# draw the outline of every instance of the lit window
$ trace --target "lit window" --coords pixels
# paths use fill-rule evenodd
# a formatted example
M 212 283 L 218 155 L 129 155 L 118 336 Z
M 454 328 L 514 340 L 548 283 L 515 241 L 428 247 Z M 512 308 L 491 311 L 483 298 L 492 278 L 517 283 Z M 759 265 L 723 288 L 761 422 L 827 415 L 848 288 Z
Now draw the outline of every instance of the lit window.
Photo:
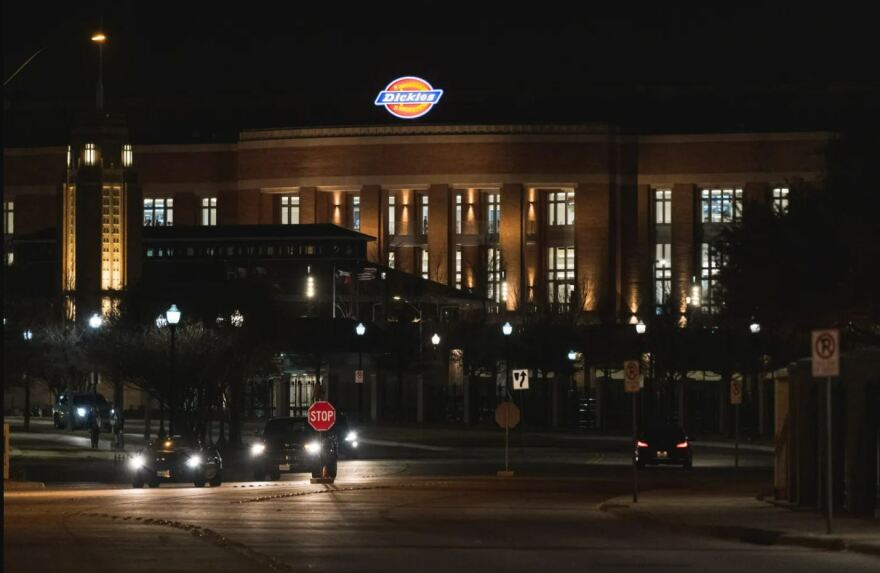
M 428 231 L 429 209 L 429 197 L 426 195 L 421 195 L 421 235 L 427 235 Z
M 10 250 L 6 254 L 6 265 L 11 267 L 14 263 L 14 252 Z
M 490 246 L 487 250 L 487 298 L 499 302 L 506 302 L 506 285 L 500 248 Z
M 461 194 L 455 194 L 455 234 L 462 234 L 463 203 L 463 199 Z
M 173 198 L 144 198 L 144 227 L 155 226 L 173 226 Z
M 655 286 L 655 303 L 658 315 L 662 312 L 662 307 L 670 302 L 672 293 L 671 244 L 666 243 L 655 244 L 654 284 Z
M 281 197 L 281 224 L 299 224 L 300 220 L 300 197 L 297 195 L 285 195 Z
M 716 313 L 720 308 L 719 295 L 718 291 L 719 285 L 718 280 L 721 269 L 724 265 L 724 261 L 720 253 L 710 243 L 702 243 L 701 248 L 701 281 L 702 299 L 700 302 L 703 309 L 709 313 Z
M 500 230 L 500 219 L 501 215 L 500 204 L 500 195 L 496 193 L 486 193 L 487 231 L 490 234 L 498 234 Z
M 575 252 L 574 247 L 551 247 L 548 251 L 547 278 L 548 294 L 548 303 L 567 304 L 571 302 L 571 298 L 575 285 Z
M 778 215 L 783 215 L 787 213 L 789 208 L 789 189 L 782 187 L 773 188 L 773 205 L 774 213 Z
M 455 253 L 455 288 L 461 289 L 462 285 L 462 270 L 463 254 L 461 246 L 457 246 Z
M 202 198 L 201 203 L 201 224 L 204 226 L 213 226 L 217 225 L 217 197 L 208 197 L 206 198 Z
M 71 146 L 67 146 L 66 159 L 66 165 L 68 169 L 70 168 L 71 164 Z
M 421 278 L 428 280 L 429 278 L 429 256 L 428 249 L 423 247 L 421 250 Z
M 395 253 L 393 250 L 389 250 L 388 255 L 388 267 L 393 269 L 395 266 L 396 262 L 395 257 Z
M 124 144 L 122 150 L 122 163 L 124 167 L 130 167 L 133 163 L 133 155 L 132 146 L 129 144 Z
M 14 234 L 14 201 L 4 201 L 4 234 Z
M 729 223 L 741 221 L 742 211 L 743 194 L 742 189 L 702 189 L 702 214 L 701 221 L 704 223 Z
M 396 232 L 396 199 L 393 195 L 389 195 L 388 200 L 388 234 L 393 236 Z
M 555 226 L 568 225 L 574 224 L 574 191 L 561 191 L 559 192 L 551 192 L 548 196 L 548 223 Z
M 352 217 L 352 228 L 356 231 L 360 231 L 361 227 L 361 213 L 360 198 L 358 194 L 352 197 L 351 215 Z
M 672 192 L 669 190 L 654 190 L 654 192 L 655 224 L 671 224 L 671 219 L 672 207 L 671 198 Z
M 97 159 L 97 154 L 96 145 L 93 143 L 86 143 L 84 148 L 83 161 L 85 165 L 90 166 L 95 166 Z

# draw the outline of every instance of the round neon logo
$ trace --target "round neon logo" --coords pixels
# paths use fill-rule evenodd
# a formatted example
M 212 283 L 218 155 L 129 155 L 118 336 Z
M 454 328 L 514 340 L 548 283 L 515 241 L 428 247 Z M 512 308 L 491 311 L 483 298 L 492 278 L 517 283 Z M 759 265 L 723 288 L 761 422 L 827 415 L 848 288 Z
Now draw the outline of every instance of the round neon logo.
M 382 91 L 378 95 L 375 102 L 375 106 L 384 106 L 390 114 L 402 119 L 414 119 L 422 116 L 429 112 L 434 105 L 439 101 L 443 94 L 443 90 L 435 89 L 426 80 L 413 76 L 406 76 L 394 80 Z

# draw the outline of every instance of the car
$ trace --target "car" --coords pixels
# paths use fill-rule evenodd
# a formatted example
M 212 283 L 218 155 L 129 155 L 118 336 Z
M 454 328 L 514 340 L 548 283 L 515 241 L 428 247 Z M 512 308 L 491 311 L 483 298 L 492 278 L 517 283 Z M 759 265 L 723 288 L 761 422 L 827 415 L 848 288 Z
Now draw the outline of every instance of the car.
M 644 467 L 649 464 L 665 464 L 680 465 L 686 469 L 691 469 L 693 464 L 693 458 L 690 440 L 682 427 L 676 424 L 666 423 L 656 423 L 648 426 L 637 441 L 637 462 L 639 467 Z
M 359 443 L 357 433 L 351 430 L 344 415 L 338 413 L 334 426 L 328 432 L 317 432 L 309 425 L 306 417 L 281 417 L 268 420 L 257 441 L 251 445 L 250 454 L 253 479 L 258 482 L 265 479 L 278 480 L 282 473 L 303 472 L 310 472 L 313 478 L 323 477 L 325 470 L 328 477 L 336 478 L 338 457 L 355 457 Z
M 152 441 L 143 449 L 129 459 L 129 468 L 132 473 L 132 487 L 141 488 L 146 484 L 152 487 L 158 487 L 161 482 L 191 482 L 197 487 L 203 487 L 207 482 L 213 487 L 221 486 L 222 460 L 220 454 L 212 447 L 202 445 L 198 439 L 176 435 L 171 437 Z
M 84 392 L 72 394 L 73 402 L 73 429 L 79 429 L 88 427 L 89 412 L 96 404 L 102 429 L 108 432 L 111 428 L 111 417 L 115 414 L 115 410 L 103 395 Z M 67 424 L 68 406 L 68 395 L 60 394 L 53 407 L 53 422 L 56 429 L 64 428 Z

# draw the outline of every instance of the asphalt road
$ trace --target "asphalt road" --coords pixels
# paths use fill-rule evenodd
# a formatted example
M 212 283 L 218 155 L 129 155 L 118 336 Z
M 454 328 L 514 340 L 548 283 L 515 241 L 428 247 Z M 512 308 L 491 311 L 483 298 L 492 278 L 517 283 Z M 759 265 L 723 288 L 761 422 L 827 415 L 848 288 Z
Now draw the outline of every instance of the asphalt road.
M 334 485 L 310 485 L 301 473 L 287 476 L 285 481 L 265 483 L 239 482 L 202 490 L 181 484 L 143 490 L 76 485 L 31 492 L 4 493 L 4 571 L 184 571 L 188 572 L 247 571 L 576 571 L 876 571 L 877 558 L 787 547 L 753 545 L 678 534 L 647 523 L 620 518 L 597 509 L 600 501 L 629 491 L 628 472 L 617 466 L 592 466 L 580 477 L 407 477 L 408 472 L 417 462 L 356 460 L 340 464 L 340 478 Z M 710 469 L 687 471 L 661 469 L 642 475 L 645 488 L 668 487 L 746 489 L 755 487 L 767 477 L 756 471 L 735 476 Z

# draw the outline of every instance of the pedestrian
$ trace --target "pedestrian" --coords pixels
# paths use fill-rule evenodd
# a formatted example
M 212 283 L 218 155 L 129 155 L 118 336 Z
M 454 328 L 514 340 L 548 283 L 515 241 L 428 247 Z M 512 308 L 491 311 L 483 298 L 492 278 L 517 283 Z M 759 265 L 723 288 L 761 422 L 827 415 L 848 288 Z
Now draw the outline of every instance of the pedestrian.
M 124 413 L 120 411 L 114 411 L 114 415 L 112 421 L 112 426 L 114 437 L 114 449 L 121 451 L 124 451 Z
M 89 434 L 91 439 L 91 447 L 96 450 L 99 446 L 100 426 L 100 421 L 97 409 L 93 408 L 90 411 L 88 421 Z

